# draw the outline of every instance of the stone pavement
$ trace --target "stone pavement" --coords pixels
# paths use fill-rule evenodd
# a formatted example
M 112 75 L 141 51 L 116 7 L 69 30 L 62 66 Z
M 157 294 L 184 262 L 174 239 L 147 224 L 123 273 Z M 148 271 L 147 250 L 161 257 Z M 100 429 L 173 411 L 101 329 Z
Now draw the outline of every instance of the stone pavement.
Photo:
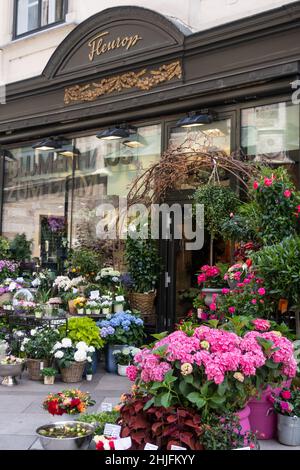
M 100 408 L 102 402 L 108 402 L 114 405 L 118 403 L 121 394 L 128 391 L 131 385 L 128 379 L 114 374 L 107 374 L 102 367 L 99 367 L 99 371 L 93 378 L 93 382 L 88 382 L 84 380 L 79 384 L 65 384 L 57 380 L 54 386 L 47 386 L 40 382 L 31 381 L 27 379 L 27 373 L 23 372 L 22 379 L 16 387 L 7 387 L 0 385 L 0 450 L 39 450 L 41 447 L 39 440 L 35 434 L 35 430 L 38 426 L 55 421 L 55 417 L 51 417 L 41 406 L 43 400 L 49 392 L 56 392 L 66 388 L 79 388 L 84 391 L 89 391 L 96 402 L 96 406 L 88 408 L 88 412 L 97 412 Z M 300 450 L 300 447 L 289 447 L 283 446 L 274 441 L 260 441 L 261 450 Z
M 64 384 L 59 380 L 52 386 L 45 385 L 41 382 L 32 381 L 27 379 L 27 372 L 23 373 L 22 378 L 16 387 L 8 387 L 0 385 L 0 450 L 14 450 L 41 449 L 39 440 L 35 434 L 35 429 L 39 426 L 50 422 L 54 422 L 55 418 L 48 414 L 41 406 L 43 400 L 49 392 L 55 392 L 69 388 L 78 388 L 83 391 L 90 391 L 92 398 L 96 400 L 96 406 L 88 408 L 88 413 L 97 412 L 100 408 L 102 402 L 108 402 L 114 405 L 118 403 L 120 395 L 130 389 L 131 385 L 129 380 L 125 377 L 106 373 L 102 367 L 94 377 L 92 382 L 88 382 L 84 380 L 79 384 Z

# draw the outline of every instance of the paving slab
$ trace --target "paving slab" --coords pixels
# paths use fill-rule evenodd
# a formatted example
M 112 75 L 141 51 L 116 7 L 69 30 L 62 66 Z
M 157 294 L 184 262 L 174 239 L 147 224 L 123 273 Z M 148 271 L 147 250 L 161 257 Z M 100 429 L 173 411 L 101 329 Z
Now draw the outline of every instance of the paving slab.
M 3 435 L 5 436 L 0 436 L 0 450 L 28 450 L 32 445 L 36 439 L 36 437 L 29 435 L 28 436 L 24 435 L 20 436 L 12 435 Z

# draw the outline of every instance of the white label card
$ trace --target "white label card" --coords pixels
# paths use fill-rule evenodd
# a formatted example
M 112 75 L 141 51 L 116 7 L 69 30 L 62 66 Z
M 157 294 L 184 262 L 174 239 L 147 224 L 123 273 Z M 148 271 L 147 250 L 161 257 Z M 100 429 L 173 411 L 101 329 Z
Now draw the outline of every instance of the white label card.
M 122 426 L 117 425 L 109 424 L 111 423 L 106 423 L 104 429 L 104 433 L 103 431 L 104 436 L 109 437 L 113 437 L 118 438 L 120 437 L 121 427 Z
M 171 448 L 171 450 L 188 450 L 185 448 L 180 446 L 174 445 L 172 445 Z
M 108 403 L 104 402 L 105 403 L 102 403 L 100 408 L 101 412 L 110 412 L 112 411 L 113 407 L 112 403 Z
M 114 441 L 115 450 L 129 450 L 132 445 L 132 441 L 130 437 L 126 437 L 128 438 L 121 438 Z
M 252 449 L 249 447 L 245 447 L 243 448 L 234 449 L 234 450 L 241 451 L 248 451 Z
M 158 448 L 159 447 L 155 445 L 150 443 L 147 443 L 144 448 L 144 450 L 157 450 Z

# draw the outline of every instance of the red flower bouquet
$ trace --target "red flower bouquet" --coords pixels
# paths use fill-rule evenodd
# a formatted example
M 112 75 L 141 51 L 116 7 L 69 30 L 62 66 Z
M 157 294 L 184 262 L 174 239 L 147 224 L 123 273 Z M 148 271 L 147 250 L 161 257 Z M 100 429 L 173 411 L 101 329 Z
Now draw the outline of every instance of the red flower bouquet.
M 95 404 L 95 401 L 91 399 L 89 392 L 82 392 L 79 390 L 72 389 L 74 390 L 65 390 L 61 392 L 54 394 L 49 394 L 43 403 L 43 408 L 53 415 L 61 415 L 66 414 L 70 415 L 77 414 L 85 412 L 87 407 Z

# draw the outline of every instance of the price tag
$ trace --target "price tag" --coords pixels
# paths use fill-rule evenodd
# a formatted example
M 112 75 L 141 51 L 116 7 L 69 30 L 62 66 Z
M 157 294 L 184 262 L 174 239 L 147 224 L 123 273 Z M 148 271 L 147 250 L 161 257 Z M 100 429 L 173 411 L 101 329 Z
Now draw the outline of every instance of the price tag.
M 185 448 L 180 446 L 172 445 L 171 448 L 171 450 L 188 450 Z
M 111 412 L 113 408 L 113 407 L 112 403 L 108 403 L 104 402 L 101 404 L 100 411 L 103 412 Z
M 157 450 L 158 448 L 159 447 L 153 444 L 147 443 L 144 448 L 144 450 Z
M 121 428 L 122 427 L 118 425 L 114 425 L 110 423 L 106 423 L 104 429 L 104 433 L 103 431 L 104 436 L 108 437 L 112 437 L 119 438 L 120 436 Z
M 114 441 L 114 444 L 115 450 L 129 450 L 132 445 L 132 441 L 130 437 L 126 437 L 128 438 L 121 438 Z
M 43 370 L 44 368 L 44 362 L 40 362 L 40 370 Z

